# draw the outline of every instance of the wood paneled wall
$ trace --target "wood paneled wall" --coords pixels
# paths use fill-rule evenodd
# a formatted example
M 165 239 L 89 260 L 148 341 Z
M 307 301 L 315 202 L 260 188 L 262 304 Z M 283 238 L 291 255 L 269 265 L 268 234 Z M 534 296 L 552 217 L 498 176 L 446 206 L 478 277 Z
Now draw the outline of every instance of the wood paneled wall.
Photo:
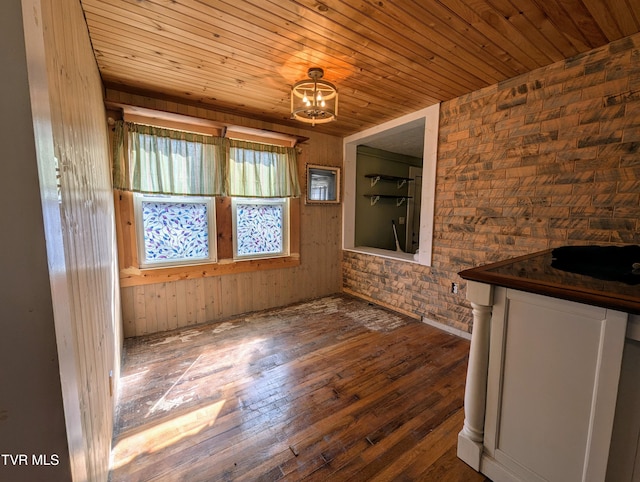
M 120 300 L 118 291 L 117 261 L 108 141 L 102 83 L 91 47 L 80 3 L 76 0 L 63 0 L 59 2 L 42 2 L 46 60 L 48 73 L 54 152 L 59 164 L 60 204 L 65 262 L 65 277 L 70 295 L 69 300 L 72 340 L 67 340 L 76 354 L 77 386 L 82 417 L 77 423 L 81 423 L 88 480 L 102 481 L 107 479 L 115 400 L 111 385 L 116 383 L 119 373 L 121 334 Z M 49 159 L 49 168 L 54 169 L 55 159 Z
M 640 88 L 640 35 L 636 34 L 589 52 L 441 104 L 435 208 L 433 266 L 429 268 L 350 252 L 344 252 L 344 285 L 347 289 L 467 332 L 471 330 L 471 311 L 465 299 L 465 283 L 456 275 L 462 269 L 540 250 L 570 244 L 640 244 Z M 455 295 L 451 291 L 453 281 L 462 288 Z
M 298 266 L 167 282 L 123 287 L 121 291 L 124 335 L 128 337 L 157 332 L 225 318 L 237 314 L 279 306 L 339 292 L 341 288 L 341 205 L 306 205 L 300 200 L 300 262 Z M 307 163 L 337 166 L 342 166 L 342 138 L 305 130 L 291 128 L 216 112 L 194 106 L 134 95 L 107 89 L 107 101 L 186 115 L 246 127 L 275 131 L 310 138 L 299 147 L 298 168 L 303 193 L 306 188 L 305 169 Z

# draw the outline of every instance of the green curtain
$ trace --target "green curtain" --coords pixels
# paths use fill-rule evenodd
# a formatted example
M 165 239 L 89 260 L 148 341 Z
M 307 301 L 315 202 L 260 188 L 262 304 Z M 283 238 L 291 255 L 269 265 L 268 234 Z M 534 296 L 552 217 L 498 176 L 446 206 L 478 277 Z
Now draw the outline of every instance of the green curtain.
M 225 183 L 225 161 L 228 139 L 191 133 L 120 121 L 116 123 L 114 135 L 114 163 L 113 174 L 114 188 L 144 193 L 211 196 L 223 195 Z
M 287 197 L 300 197 L 300 189 L 298 177 L 296 152 L 294 148 L 241 141 L 231 139 L 230 144 L 227 169 L 227 192 L 229 196 L 266 198 Z
M 113 173 L 113 186 L 115 189 L 126 190 L 132 190 L 129 181 L 129 167 L 126 152 L 126 143 L 125 126 L 123 121 L 116 121 L 112 141 L 113 163 L 112 169 Z
M 184 132 L 121 121 L 115 124 L 113 152 L 113 188 L 143 193 L 211 196 L 226 195 L 230 196 L 268 198 L 295 197 L 301 196 L 297 168 L 297 156 L 294 148 L 234 140 Z

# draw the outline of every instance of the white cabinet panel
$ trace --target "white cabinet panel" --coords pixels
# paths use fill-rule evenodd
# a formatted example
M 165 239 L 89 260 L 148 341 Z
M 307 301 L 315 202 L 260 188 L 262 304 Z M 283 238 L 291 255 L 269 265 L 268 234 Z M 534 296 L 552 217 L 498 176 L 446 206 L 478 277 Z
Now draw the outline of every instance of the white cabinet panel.
M 495 480 L 572 481 L 604 480 L 608 456 L 627 316 L 623 313 L 504 288 L 496 288 L 492 315 L 484 447 L 486 455 L 491 459 L 484 466 L 484 472 Z

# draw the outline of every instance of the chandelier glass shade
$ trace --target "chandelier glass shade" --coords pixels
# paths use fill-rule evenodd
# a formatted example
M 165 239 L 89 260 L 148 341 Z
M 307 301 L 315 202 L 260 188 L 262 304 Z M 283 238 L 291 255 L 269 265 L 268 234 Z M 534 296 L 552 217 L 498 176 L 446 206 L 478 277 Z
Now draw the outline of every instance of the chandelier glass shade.
M 336 87 L 331 83 L 322 79 L 324 73 L 322 68 L 309 68 L 308 73 L 309 79 L 302 80 L 295 83 L 292 88 L 291 95 L 291 117 L 300 121 L 313 125 L 330 122 L 337 119 L 338 109 L 338 95 Z

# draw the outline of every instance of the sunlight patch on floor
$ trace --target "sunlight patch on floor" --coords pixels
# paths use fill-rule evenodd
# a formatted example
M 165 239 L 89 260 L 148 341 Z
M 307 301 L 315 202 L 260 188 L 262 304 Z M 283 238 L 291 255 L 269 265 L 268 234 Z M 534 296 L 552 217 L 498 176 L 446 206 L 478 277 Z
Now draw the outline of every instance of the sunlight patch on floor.
M 178 400 L 168 401 L 167 398 L 172 389 L 176 386 L 195 365 L 201 359 L 202 355 L 199 355 L 163 395 L 150 409 L 145 417 L 146 418 L 153 414 L 159 410 L 167 411 L 178 406 L 188 400 L 184 400 L 184 395 Z
M 222 400 L 197 409 L 183 415 L 172 418 L 124 438 L 117 442 L 112 452 L 112 470 L 126 465 L 142 454 L 156 452 L 172 445 L 188 437 L 195 435 L 204 429 L 214 424 L 226 400 Z

